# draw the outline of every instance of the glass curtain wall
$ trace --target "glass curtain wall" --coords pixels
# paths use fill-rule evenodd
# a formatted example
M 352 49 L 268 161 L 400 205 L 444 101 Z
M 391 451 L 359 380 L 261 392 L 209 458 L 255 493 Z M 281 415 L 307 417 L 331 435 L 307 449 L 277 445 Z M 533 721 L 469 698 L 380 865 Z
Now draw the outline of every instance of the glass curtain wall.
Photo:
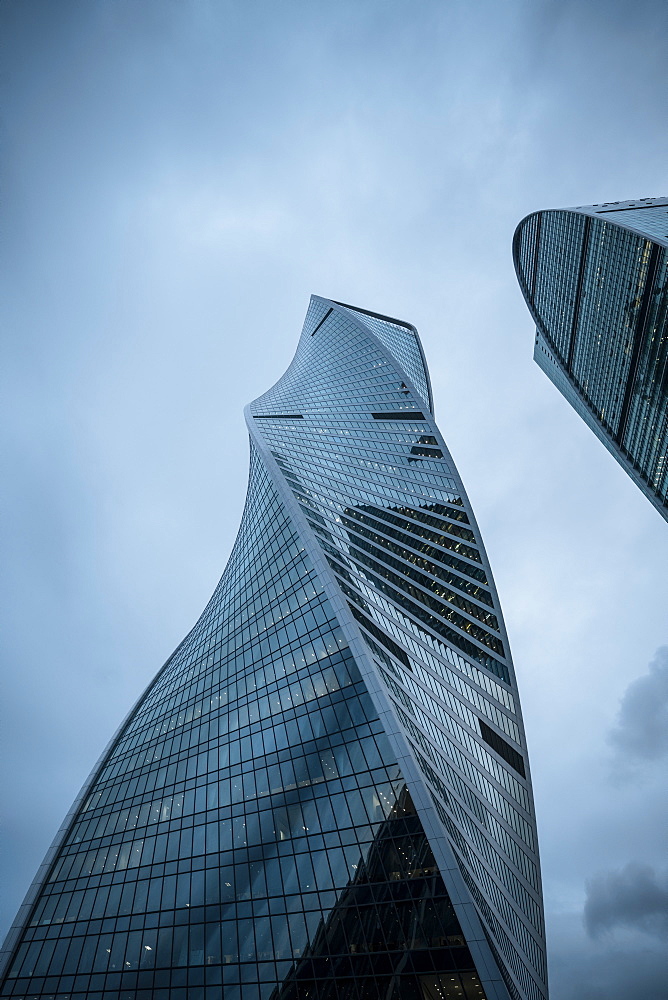
M 37 877 L 6 944 L 2 997 L 174 1000 L 455 1000 L 540 1000 L 547 995 L 539 864 L 526 748 L 512 664 L 491 572 L 467 498 L 432 415 L 430 384 L 419 339 L 410 325 L 313 297 L 294 362 L 275 387 L 246 409 L 252 450 L 248 496 L 239 536 L 222 579 L 201 617 L 131 712 L 81 794 Z
M 658 510 L 668 520 L 668 199 L 649 199 L 644 203 L 624 203 L 621 208 L 608 205 L 534 213 L 519 224 L 514 241 L 514 254 L 519 283 L 537 326 L 535 360 L 599 437 Z

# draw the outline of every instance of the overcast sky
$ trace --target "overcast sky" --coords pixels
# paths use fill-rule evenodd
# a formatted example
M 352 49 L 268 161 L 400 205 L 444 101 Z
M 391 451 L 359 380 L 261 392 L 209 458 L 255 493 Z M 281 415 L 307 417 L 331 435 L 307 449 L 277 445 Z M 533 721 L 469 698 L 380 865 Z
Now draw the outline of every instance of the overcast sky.
M 437 417 L 474 505 L 493 567 L 513 647 L 529 742 L 542 853 L 553 1000 L 661 1000 L 668 974 L 660 943 L 668 925 L 668 884 L 664 851 L 668 649 L 668 527 L 532 361 L 533 329 L 512 270 L 511 241 L 516 223 L 531 210 L 668 194 L 668 9 L 664 2 L 505 0 L 238 0 L 5 0 L 0 4 L 3 86 L 2 180 L 4 315 L 4 764 L 3 929 L 7 926 L 74 795 L 126 711 L 198 616 L 224 567 L 242 514 L 248 463 L 242 408 L 279 378 L 291 358 L 312 291 L 416 323 L 432 374 Z

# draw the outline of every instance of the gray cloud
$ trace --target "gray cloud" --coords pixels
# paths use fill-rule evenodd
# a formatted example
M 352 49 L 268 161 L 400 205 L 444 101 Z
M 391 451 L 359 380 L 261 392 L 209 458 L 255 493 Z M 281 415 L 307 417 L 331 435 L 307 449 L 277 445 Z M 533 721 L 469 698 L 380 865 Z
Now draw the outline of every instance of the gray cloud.
M 584 919 L 587 930 L 591 937 L 596 938 L 605 932 L 619 928 L 632 929 L 655 937 L 665 937 L 668 932 L 668 877 L 657 874 L 650 866 L 632 862 L 620 871 L 600 873 L 587 883 L 587 897 L 584 909 Z
M 564 939 L 560 940 L 561 950 L 557 951 L 552 943 L 551 947 L 550 994 L 557 1000 L 660 1000 L 665 1000 L 668 977 L 668 958 L 658 942 L 652 942 L 645 946 L 636 942 L 630 947 L 620 947 L 618 942 L 588 942 L 584 948 L 573 929 L 574 917 L 570 917 L 572 927 L 565 929 Z
M 632 682 L 627 689 L 621 703 L 617 724 L 610 734 L 609 739 L 614 748 L 628 761 L 633 762 L 658 759 L 668 754 L 668 647 L 662 646 L 649 666 L 648 673 Z
M 240 518 L 249 461 L 241 408 L 273 383 L 291 357 L 311 291 L 412 320 L 423 336 L 441 423 L 477 513 L 503 602 L 521 689 L 539 815 L 553 996 L 559 1000 L 661 1000 L 668 974 L 658 940 L 646 934 L 589 937 L 582 920 L 582 886 L 593 871 L 622 869 L 632 842 L 634 856 L 659 869 L 663 850 L 659 767 L 610 793 L 601 753 L 610 723 L 611 683 L 619 692 L 667 640 L 664 597 L 668 539 L 663 521 L 531 360 L 533 329 L 513 272 L 509 245 L 515 225 L 529 210 L 664 193 L 668 132 L 656 127 L 665 111 L 668 34 L 659 0 L 534 0 L 480 1 L 341 0 L 337 3 L 131 0 L 25 0 L 0 3 L 3 39 L 3 266 L 6 343 L 0 446 L 5 442 L 3 656 L 5 851 L 0 927 L 8 925 L 53 833 L 110 733 L 203 608 L 224 565 Z

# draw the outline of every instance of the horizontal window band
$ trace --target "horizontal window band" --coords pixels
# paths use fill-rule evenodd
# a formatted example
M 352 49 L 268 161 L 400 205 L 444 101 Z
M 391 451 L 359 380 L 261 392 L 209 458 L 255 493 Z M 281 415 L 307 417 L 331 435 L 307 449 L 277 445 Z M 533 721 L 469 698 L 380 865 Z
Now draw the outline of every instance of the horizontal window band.
M 254 419 L 303 419 L 303 414 L 262 414 L 260 415 L 254 415 Z
M 480 732 L 486 743 L 493 749 L 517 771 L 522 777 L 526 778 L 525 766 L 522 756 L 513 748 L 499 735 L 481 720 L 479 719 Z
M 350 610 L 360 625 L 385 646 L 392 655 L 400 662 L 410 670 L 412 670 L 408 656 L 406 652 L 372 621 L 368 619 L 365 615 L 350 602 L 348 602 Z
M 478 584 L 458 576 L 445 567 L 440 551 L 423 542 L 419 551 L 428 555 L 436 555 L 433 561 L 416 550 L 399 545 L 361 523 L 343 517 L 342 522 L 350 534 L 366 539 L 379 550 L 386 549 L 411 565 L 425 570 L 433 576 L 475 598 L 493 609 L 493 601 L 490 593 Z M 393 537 L 401 537 L 401 533 L 381 524 L 387 535 L 393 533 Z M 403 535 L 409 545 L 415 545 L 415 541 L 408 536 Z M 468 567 L 465 563 L 460 563 L 466 573 Z M 359 538 L 354 538 L 356 544 L 361 545 Z
M 471 530 L 435 517 L 431 517 L 422 510 L 417 510 L 407 507 L 382 508 L 367 504 L 358 508 L 350 508 L 347 512 L 358 519 L 363 520 L 358 510 L 364 515 L 369 514 L 374 517 L 390 523 L 421 537 L 426 537 L 442 547 L 446 547 L 444 536 L 448 534 L 456 536 L 476 545 L 476 538 Z M 437 529 L 441 536 L 435 535 L 433 531 L 426 532 L 418 526 L 412 523 L 415 519 Z M 480 562 L 480 557 L 477 550 L 472 550 L 472 554 L 466 553 L 467 557 Z
M 376 589 L 387 595 L 397 604 L 401 612 L 408 611 L 413 618 L 408 618 L 409 625 L 413 630 L 417 629 L 428 637 L 427 641 L 433 646 L 434 635 L 423 627 L 422 623 L 443 639 L 457 652 L 461 652 L 510 685 L 511 683 L 507 666 L 435 617 L 424 608 L 410 601 L 379 579 L 375 585 Z M 353 602 L 361 602 L 364 598 L 342 577 L 345 573 L 350 584 L 354 583 L 347 568 L 343 568 L 336 560 L 343 557 L 328 545 L 326 549 L 337 558 L 332 558 L 326 553 L 326 558 L 332 570 L 336 573 L 339 585 L 346 596 Z
M 481 627 L 470 621 L 442 602 L 419 590 L 389 571 L 380 575 L 377 569 L 368 569 L 364 566 L 364 575 L 374 588 L 389 597 L 399 605 L 437 630 L 447 640 L 442 620 L 446 620 L 466 634 L 471 636 L 479 642 L 501 656 L 506 656 L 501 640 Z M 464 649 L 463 642 L 476 649 L 476 653 L 483 652 L 446 626 L 446 631 L 457 637 L 449 640 L 455 642 L 460 649 Z M 363 560 L 355 553 L 350 552 L 361 565 Z M 435 618 L 431 611 L 440 617 Z
M 373 412 L 372 417 L 376 420 L 418 420 L 422 421 L 426 419 L 424 415 L 421 411 L 413 411 L 401 410 L 403 411 L 391 412 Z
M 668 208 L 668 202 L 664 203 L 647 205 L 642 205 L 628 206 L 619 208 L 603 209 L 597 209 L 595 214 L 607 214 L 615 212 L 630 211 L 635 211 L 650 208 Z
M 453 611 L 454 618 L 450 618 L 448 604 L 458 608 L 484 625 L 486 630 L 493 629 L 498 632 L 498 620 L 492 611 L 475 604 L 462 595 L 451 590 L 441 582 L 433 579 L 372 545 L 351 541 L 348 550 L 351 557 L 364 566 L 383 577 L 420 602 L 435 607 L 428 599 L 430 591 L 435 595 L 442 610 L 438 612 L 443 617 L 447 617 L 455 624 L 459 621 L 458 627 L 467 630 L 464 619 Z M 410 583 L 403 584 L 402 577 L 406 577 Z M 471 627 L 478 628 L 475 622 L 470 622 Z M 487 645 L 487 641 L 476 636 Z M 413 581 L 420 589 L 413 586 Z

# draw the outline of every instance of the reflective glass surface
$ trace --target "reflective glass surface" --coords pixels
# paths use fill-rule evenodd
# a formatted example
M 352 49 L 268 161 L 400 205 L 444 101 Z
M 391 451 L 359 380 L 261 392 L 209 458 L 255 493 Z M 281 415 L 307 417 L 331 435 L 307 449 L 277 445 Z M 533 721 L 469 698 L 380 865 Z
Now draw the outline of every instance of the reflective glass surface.
M 651 237 L 662 239 L 668 239 L 668 201 L 662 198 L 662 204 L 639 206 L 633 208 L 600 210 L 598 214 L 610 216 L 611 221 L 632 227 Z
M 414 328 L 313 297 L 295 359 L 280 382 L 248 408 L 252 464 L 241 529 L 224 575 L 200 618 L 134 708 L 84 790 L 34 887 L 13 933 L 1 996 L 253 1000 L 532 998 L 546 997 L 543 919 L 533 805 L 514 675 L 493 580 L 466 495 L 431 413 L 428 375 Z
M 520 284 L 538 326 L 535 359 L 664 516 L 668 518 L 668 315 L 668 207 L 664 204 L 617 209 L 594 206 L 581 210 L 545 211 L 523 220 L 515 234 L 514 253 Z

